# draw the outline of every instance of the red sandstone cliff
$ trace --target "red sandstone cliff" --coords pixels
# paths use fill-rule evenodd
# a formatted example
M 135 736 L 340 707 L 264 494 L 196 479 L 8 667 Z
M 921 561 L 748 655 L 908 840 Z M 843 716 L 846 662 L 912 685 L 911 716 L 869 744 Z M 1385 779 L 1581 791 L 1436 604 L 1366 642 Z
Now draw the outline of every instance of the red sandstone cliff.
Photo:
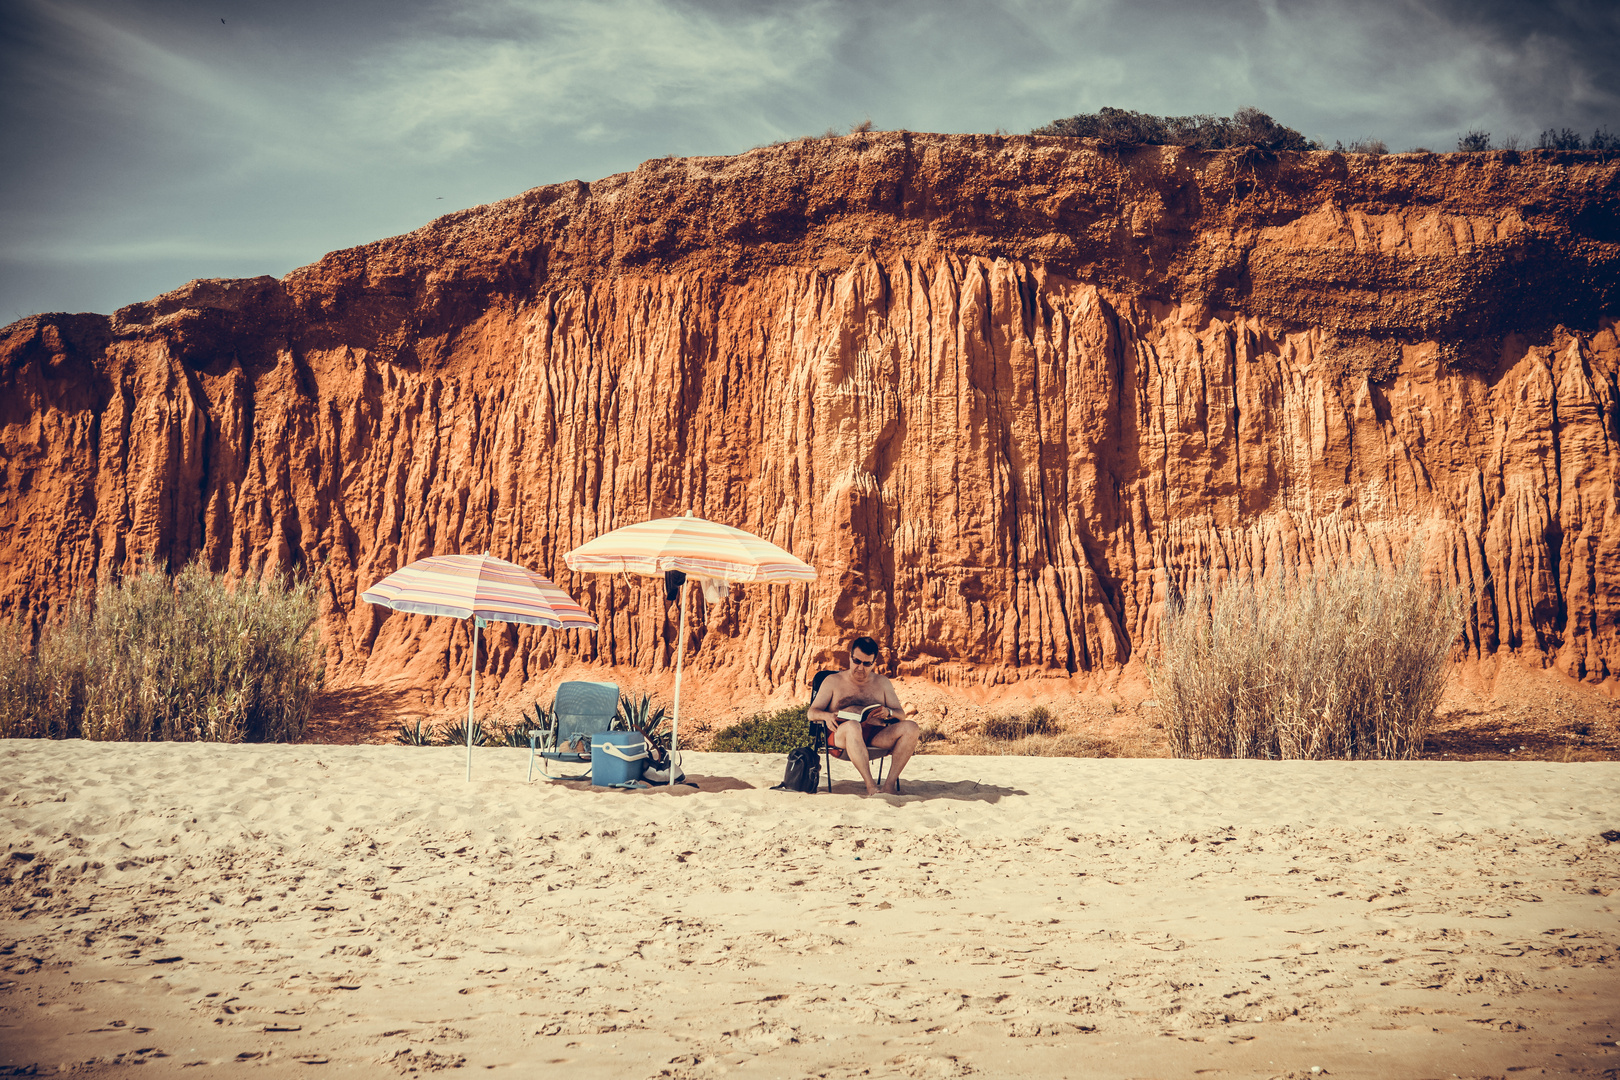
M 216 568 L 314 567 L 327 585 L 329 669 L 338 680 L 465 680 L 464 630 L 362 604 L 357 594 L 398 565 L 433 553 L 488 550 L 554 575 L 603 621 L 598 636 L 494 627 L 485 671 L 513 687 L 563 658 L 659 669 L 672 662 L 674 630 L 652 585 L 567 574 L 560 554 L 618 524 L 688 509 L 771 537 L 823 570 L 814 587 L 750 588 L 695 614 L 694 670 L 753 696 L 799 681 L 855 630 L 887 642 L 901 671 L 955 683 L 1116 672 L 1152 639 L 1166 576 L 1195 566 L 1267 568 L 1397 553 L 1419 537 L 1431 566 L 1478 589 L 1467 642 L 1479 655 L 1515 649 L 1593 681 L 1620 669 L 1620 523 L 1616 519 L 1620 384 L 1620 165 L 1566 153 L 1362 156 L 1102 149 L 1069 140 L 887 134 L 794 143 L 728 158 L 651 161 L 629 175 L 543 188 L 323 259 L 280 280 L 202 281 L 112 315 L 35 315 L 0 333 L 0 614 L 39 616 L 77 589 L 140 560 L 182 561 L 200 550 Z

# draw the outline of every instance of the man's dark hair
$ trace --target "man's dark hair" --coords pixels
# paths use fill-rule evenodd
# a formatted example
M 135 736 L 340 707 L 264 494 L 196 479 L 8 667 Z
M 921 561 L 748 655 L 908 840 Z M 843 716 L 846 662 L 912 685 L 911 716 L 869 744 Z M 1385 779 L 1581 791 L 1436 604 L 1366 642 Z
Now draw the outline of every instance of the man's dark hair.
M 876 640 L 868 636 L 859 636 L 852 641 L 850 646 L 852 658 L 854 652 L 858 650 L 869 655 L 875 659 L 880 657 L 880 648 Z

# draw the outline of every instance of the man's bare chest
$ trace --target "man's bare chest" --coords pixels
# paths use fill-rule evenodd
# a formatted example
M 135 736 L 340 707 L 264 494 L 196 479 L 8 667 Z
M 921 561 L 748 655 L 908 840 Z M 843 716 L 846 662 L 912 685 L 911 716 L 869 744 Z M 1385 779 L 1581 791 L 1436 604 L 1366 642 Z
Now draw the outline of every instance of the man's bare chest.
M 880 688 L 875 683 L 862 689 L 842 679 L 834 685 L 830 708 L 834 713 L 851 707 L 858 708 L 874 704 L 883 704 L 884 696 Z

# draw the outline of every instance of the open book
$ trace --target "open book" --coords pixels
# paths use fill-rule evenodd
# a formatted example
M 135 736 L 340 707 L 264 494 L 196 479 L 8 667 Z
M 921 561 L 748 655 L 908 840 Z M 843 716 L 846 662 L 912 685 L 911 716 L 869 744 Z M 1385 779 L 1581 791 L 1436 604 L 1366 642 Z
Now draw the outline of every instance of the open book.
M 874 724 L 890 722 L 887 716 L 887 707 L 880 703 L 863 706 L 850 706 L 838 712 L 836 717 L 840 721 L 857 721 Z

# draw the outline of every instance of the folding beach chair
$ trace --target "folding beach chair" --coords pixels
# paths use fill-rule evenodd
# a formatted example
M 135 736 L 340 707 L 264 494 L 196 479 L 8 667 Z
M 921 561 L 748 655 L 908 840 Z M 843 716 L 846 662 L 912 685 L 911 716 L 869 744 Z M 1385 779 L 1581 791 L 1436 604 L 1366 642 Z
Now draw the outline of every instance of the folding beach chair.
M 820 748 L 824 757 L 823 773 L 826 777 L 826 789 L 829 794 L 833 788 L 829 762 L 834 758 L 847 760 L 843 751 L 830 744 L 828 727 L 823 723 L 812 719 L 809 723 L 811 746 Z M 868 746 L 869 760 L 877 765 L 876 781 L 881 784 L 885 759 L 890 755 L 891 750 L 875 748 Z M 815 675 L 812 682 L 812 705 L 824 680 L 839 672 L 832 670 L 822 670 Z
M 571 681 L 559 685 L 555 696 L 552 711 L 555 740 L 549 748 L 540 748 L 540 741 L 553 733 L 536 729 L 529 730 L 530 754 L 528 779 L 532 781 L 536 754 L 541 758 L 543 775 L 550 780 L 577 780 L 590 778 L 591 737 L 610 728 L 617 713 L 619 704 L 619 684 L 607 682 Z M 585 766 L 584 772 L 573 775 L 553 775 L 547 764 L 552 762 Z

